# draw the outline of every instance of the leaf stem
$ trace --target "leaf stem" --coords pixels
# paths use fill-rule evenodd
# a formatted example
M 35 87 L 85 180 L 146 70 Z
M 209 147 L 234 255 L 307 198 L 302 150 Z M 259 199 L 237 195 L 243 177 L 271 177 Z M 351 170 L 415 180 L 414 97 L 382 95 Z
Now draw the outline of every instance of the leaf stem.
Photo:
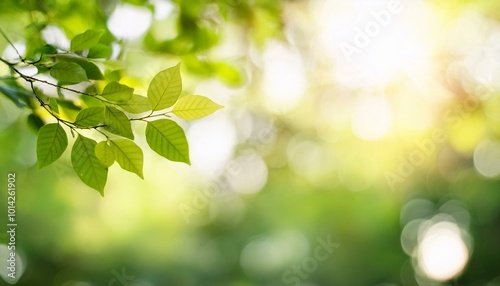
M 47 103 L 46 103 L 39 97 L 32 81 L 30 81 L 30 86 L 37 100 L 44 109 L 53 117 L 60 123 L 61 123 L 67 126 L 71 129 L 75 131 L 75 127 L 73 122 L 68 121 L 61 118 L 56 114 L 53 111 Z
M 106 139 L 106 140 L 110 140 L 109 136 L 97 128 L 98 127 L 93 127 L 93 129 L 94 129 L 100 133 L 107 138 Z
M 0 29 L 0 32 L 5 39 L 8 43 L 15 51 L 19 58 L 22 62 L 25 62 L 25 60 L 21 55 L 17 48 L 10 40 L 3 31 L 4 30 Z
M 146 116 L 138 118 L 131 118 L 128 120 L 133 121 L 145 121 L 145 119 L 153 118 L 162 116 L 169 117 L 171 116 L 169 114 L 172 112 L 170 111 L 167 112 L 159 114 L 152 115 L 152 113 Z
M 26 61 L 26 59 L 22 57 L 19 51 L 0 28 L 0 32 L 9 44 L 15 51 L 21 62 L 12 63 L 0 57 L 0 61 L 7 65 L 13 72 L 30 84 L 31 89 L 41 107 L 45 109 L 51 116 L 57 120 L 57 122 L 66 125 L 73 133 L 73 131 L 80 135 L 77 131 L 77 129 L 86 129 L 88 130 L 93 129 L 100 133 L 109 140 L 109 136 L 100 130 L 98 129 L 108 125 L 104 124 L 92 126 L 80 126 L 75 122 L 73 122 L 63 119 L 57 114 L 52 109 L 49 104 L 45 103 L 38 94 L 34 84 L 36 82 L 40 83 L 82 95 L 90 96 L 95 98 L 106 104 L 111 105 L 119 106 L 119 104 L 108 100 L 97 94 L 93 94 L 77 90 L 31 76 L 22 73 L 17 67 L 21 63 L 33 66 L 41 61 L 42 57 L 38 61 L 32 62 Z M 129 121 L 142 121 L 149 122 L 145 119 L 148 119 L 163 116 L 168 117 L 171 112 L 167 112 L 158 114 L 154 114 L 153 110 L 147 116 L 136 118 L 129 118 Z
M 82 130 L 89 129 L 93 129 L 99 131 L 101 131 L 97 129 L 99 128 L 108 126 L 106 124 L 102 124 L 93 126 L 80 126 L 74 122 L 73 122 L 63 119 L 56 114 L 52 109 L 49 104 L 45 103 L 38 95 L 33 83 L 33 82 L 30 81 L 30 85 L 33 92 L 37 100 L 44 109 L 53 117 L 59 122 L 67 126 L 76 132 L 76 129 L 80 129 Z

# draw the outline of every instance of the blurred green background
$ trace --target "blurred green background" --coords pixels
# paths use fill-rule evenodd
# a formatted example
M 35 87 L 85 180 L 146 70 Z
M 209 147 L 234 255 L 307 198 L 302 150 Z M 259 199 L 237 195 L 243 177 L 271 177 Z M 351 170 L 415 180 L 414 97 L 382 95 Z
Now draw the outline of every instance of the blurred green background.
M 388 1 L 306 0 L 286 1 L 244 0 L 170 0 L 18 1 L 5 0 L 0 3 L 0 27 L 21 51 L 37 40 L 67 48 L 70 38 L 88 29 L 104 29 L 116 38 L 113 49 L 116 58 L 124 62 L 123 68 L 107 72 L 106 77 L 120 80 L 144 94 L 149 81 L 157 72 L 181 61 L 184 91 L 206 96 L 226 107 L 203 120 L 183 123 L 190 145 L 192 166 L 166 161 L 151 151 L 145 151 L 144 181 L 120 169 L 116 164 L 112 166 L 104 197 L 81 183 L 71 168 L 68 151 L 51 167 L 36 171 L 36 134 L 26 124 L 30 110 L 21 109 L 0 95 L 0 173 L 4 178 L 0 213 L 7 214 L 6 192 L 7 172 L 17 173 L 17 246 L 22 264 L 17 285 L 89 286 L 94 285 L 310 285 L 469 285 L 500 286 L 500 1 Z M 14 49 L 1 39 L 2 58 L 12 57 Z M 0 243 L 7 244 L 6 224 L 1 225 Z M 326 240 L 335 244 L 333 251 L 321 248 Z M 0 66 L 1 76 L 9 75 L 7 66 Z M 143 134 L 145 126 L 137 125 L 136 134 Z M 138 144 L 148 150 L 143 136 Z

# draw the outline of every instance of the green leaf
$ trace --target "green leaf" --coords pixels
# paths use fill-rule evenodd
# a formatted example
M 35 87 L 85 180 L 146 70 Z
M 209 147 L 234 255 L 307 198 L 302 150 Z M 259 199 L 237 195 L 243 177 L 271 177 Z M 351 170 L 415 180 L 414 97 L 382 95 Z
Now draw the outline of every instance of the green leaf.
M 161 110 L 170 107 L 176 102 L 181 92 L 182 88 L 182 83 L 180 73 L 180 63 L 175 66 L 162 71 L 155 75 L 148 88 L 148 93 L 147 95 L 152 107 L 152 111 Z
M 56 89 L 57 91 L 58 97 L 61 99 L 65 99 L 65 97 L 62 91 L 62 88 L 59 86 L 58 85 Z
M 88 49 L 96 45 L 98 42 L 103 33 L 103 31 L 92 30 L 88 30 L 83 33 L 75 36 L 71 41 L 70 50 L 73 51 Z
M 143 153 L 140 147 L 133 142 L 129 140 L 123 139 L 119 139 L 115 140 L 111 140 L 110 145 L 117 163 L 118 162 L 122 169 L 132 172 L 136 174 L 141 178 L 144 179 L 143 174 Z
M 88 79 L 85 70 L 79 65 L 75 63 L 69 62 L 57 62 L 50 70 L 50 75 L 54 78 L 58 80 L 59 84 L 75 84 L 89 80 Z
M 128 100 L 124 102 L 120 102 L 118 103 L 121 108 L 130 113 L 134 113 L 135 114 L 144 112 L 152 110 L 149 100 L 145 97 L 135 94 L 133 94 L 131 98 Z
M 43 26 L 39 23 L 32 22 L 32 23 L 26 26 L 24 30 L 24 37 L 26 40 L 26 55 L 31 59 L 35 59 L 34 55 L 37 49 L 45 45 L 46 43 L 42 36 L 41 30 L 43 29 Z M 7 2 L 3 1 L 0 3 L 4 4 Z M 4 9 L 1 11 L 9 11 Z M 10 14 L 13 15 L 15 14 Z
M 108 100 L 113 101 L 126 101 L 130 99 L 132 97 L 134 89 L 129 87 L 125 85 L 123 85 L 115 81 L 108 83 L 102 92 L 101 96 Z
M 36 52 L 37 55 L 52 55 L 57 53 L 57 48 L 54 46 L 49 44 L 45 44 L 45 45 L 37 49 Z
M 106 184 L 108 172 L 107 168 L 105 168 L 95 154 L 95 148 L 97 144 L 94 140 L 78 135 L 73 147 L 71 155 L 71 162 L 76 173 L 85 184 L 99 192 L 103 196 L 104 188 Z
M 242 75 L 240 71 L 236 68 L 232 66 L 227 63 L 221 62 L 223 63 L 219 63 L 215 64 L 215 72 L 217 77 L 224 83 L 230 85 L 237 86 L 243 83 L 244 80 Z
M 115 161 L 115 157 L 112 148 L 108 145 L 106 141 L 102 141 L 98 143 L 97 144 L 95 148 L 95 154 L 101 163 L 105 168 L 109 168 L 114 162 Z
M 183 61 L 189 70 L 198 75 L 205 76 L 212 76 L 216 74 L 215 72 L 214 65 L 211 61 L 204 59 L 202 59 L 193 54 L 190 54 L 183 57 Z
M 146 129 L 146 140 L 151 149 L 158 153 L 160 155 L 172 161 L 190 163 L 189 154 L 189 146 L 184 131 L 176 122 L 165 119 L 153 121 L 148 122 Z
M 174 114 L 183 119 L 188 120 L 193 120 L 197 119 L 202 118 L 211 114 L 219 109 L 223 107 L 207 98 L 207 97 L 195 95 L 189 95 L 183 97 L 179 99 L 172 110 Z
M 104 107 L 90 107 L 84 109 L 79 112 L 76 118 L 75 123 L 76 124 L 83 127 L 96 126 L 101 124 L 105 122 L 104 113 Z
M 125 68 L 124 64 L 122 62 L 114 60 L 108 60 L 103 63 L 107 70 L 112 71 L 120 70 Z
M 55 98 L 50 98 L 49 101 L 49 105 L 50 109 L 56 113 L 60 113 L 59 112 L 58 104 Z
M 0 84 L 0 92 L 4 94 L 6 96 L 12 101 L 19 107 L 22 107 L 27 106 L 21 101 L 28 102 L 31 97 L 33 97 L 33 94 L 21 88 Z
M 59 54 L 55 56 L 57 61 L 64 62 L 68 62 L 77 64 L 82 67 L 85 71 L 86 75 L 88 79 L 100 80 L 104 79 L 104 77 L 102 73 L 98 67 L 95 64 L 88 60 L 84 58 L 70 54 Z
M 80 98 L 83 104 L 81 105 L 84 107 L 104 107 L 104 103 L 99 99 L 93 96 L 85 95 L 81 95 Z M 88 94 L 92 94 L 94 93 L 90 93 Z M 89 90 L 85 91 L 88 92 L 88 91 Z
M 59 158 L 63 153 L 67 147 L 68 143 L 67 135 L 62 127 L 57 123 L 51 123 L 53 124 L 48 124 L 41 127 L 38 134 L 37 143 L 37 149 L 38 169 L 42 169 L 44 167 L 49 165 Z
M 108 81 L 118 81 L 122 78 L 122 74 L 123 72 L 119 70 L 114 70 L 116 71 L 107 71 L 105 72 L 105 76 Z
M 32 113 L 28 116 L 27 120 L 28 126 L 36 133 L 38 133 L 42 126 L 43 127 L 45 125 L 43 121 L 39 116 L 34 113 Z
M 110 46 L 102 44 L 98 44 L 93 47 L 89 49 L 89 52 L 87 56 L 89 58 L 108 58 L 112 53 L 112 49 Z
M 87 60 L 83 59 L 79 59 L 74 61 L 78 64 L 85 70 L 88 79 L 100 80 L 104 80 L 104 76 L 98 67 L 93 63 Z
M 108 126 L 105 129 L 112 133 L 131 139 L 135 139 L 131 128 L 131 124 L 127 116 L 121 111 L 115 108 L 110 106 L 105 107 L 104 115 L 105 121 Z
M 82 109 L 82 107 L 69 100 L 59 99 L 58 102 L 58 106 L 59 110 L 70 118 L 75 118 L 77 115 Z

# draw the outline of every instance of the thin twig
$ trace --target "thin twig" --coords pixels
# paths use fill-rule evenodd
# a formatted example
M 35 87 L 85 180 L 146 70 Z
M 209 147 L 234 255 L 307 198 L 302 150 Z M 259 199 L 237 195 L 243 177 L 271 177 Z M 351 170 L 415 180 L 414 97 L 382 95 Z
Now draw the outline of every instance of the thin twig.
M 59 123 L 66 125 L 70 130 L 75 132 L 79 135 L 81 135 L 76 129 L 86 129 L 88 130 L 93 129 L 105 136 L 107 140 L 109 140 L 109 136 L 98 128 L 108 127 L 107 123 L 93 126 L 81 126 L 74 122 L 63 119 L 51 108 L 49 104 L 45 103 L 38 94 L 33 83 L 37 82 L 72 92 L 77 94 L 90 96 L 95 98 L 104 103 L 119 106 L 119 104 L 108 100 L 98 94 L 92 94 L 56 84 L 51 82 L 26 75 L 19 71 L 16 67 L 20 62 L 12 63 L 0 57 L 0 61 L 7 65 L 14 73 L 18 75 L 30 84 L 32 91 L 40 105 L 43 108 Z M 20 61 L 25 64 L 33 66 L 41 61 L 42 57 L 37 61 L 30 62 L 23 58 L 15 46 L 8 38 L 4 32 L 0 28 L 0 33 L 13 48 L 19 57 Z M 157 114 L 156 115 L 153 110 L 146 116 L 138 118 L 129 118 L 128 121 L 140 121 L 149 122 L 145 119 L 148 119 L 162 116 L 169 117 L 170 111 L 165 113 Z
M 98 128 L 105 127 L 109 125 L 103 124 L 92 126 L 81 126 L 79 125 L 75 122 L 73 122 L 63 119 L 55 113 L 52 109 L 49 104 L 45 103 L 38 95 L 34 86 L 33 82 L 30 82 L 30 85 L 33 92 L 37 100 L 44 109 L 59 122 L 63 123 L 64 124 L 73 130 L 76 131 L 75 129 L 94 129 L 98 131 L 99 131 Z
M 55 113 L 52 110 L 49 105 L 42 100 L 38 95 L 34 86 L 34 82 L 30 81 L 30 85 L 33 92 L 36 98 L 42 107 L 53 117 L 59 122 L 69 127 L 69 128 L 74 130 L 75 127 L 73 122 L 68 121 L 61 118 Z
M 109 136 L 100 130 L 96 128 L 93 128 L 100 133 L 104 136 L 105 136 L 108 141 L 110 139 Z
M 16 64 L 12 63 L 11 63 L 7 61 L 2 58 L 0 58 L 0 62 L 1 61 L 10 67 L 14 66 Z
M 91 94 L 77 90 L 70 88 L 66 87 L 56 84 L 43 80 L 38 79 L 30 76 L 26 76 L 26 75 L 20 73 L 17 69 L 13 68 L 16 73 L 17 73 L 23 78 L 28 81 L 34 81 L 46 84 L 54 87 L 59 88 L 72 92 L 83 95 L 85 95 L 94 97 L 98 94 Z
M 23 63 L 25 60 L 21 55 L 17 48 L 10 40 L 3 31 L 4 30 L 0 29 L 0 32 L 5 39 L 13 48 L 17 54 L 19 58 Z

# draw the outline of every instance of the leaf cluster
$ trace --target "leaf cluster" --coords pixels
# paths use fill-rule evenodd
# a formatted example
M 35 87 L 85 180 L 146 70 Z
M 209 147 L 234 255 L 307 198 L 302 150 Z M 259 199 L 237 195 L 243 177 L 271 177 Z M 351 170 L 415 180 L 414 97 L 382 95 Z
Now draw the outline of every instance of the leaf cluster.
M 132 125 L 143 121 L 146 125 L 145 137 L 147 143 L 151 149 L 168 160 L 190 164 L 189 147 L 184 131 L 172 117 L 187 120 L 195 120 L 209 115 L 222 107 L 204 96 L 196 95 L 181 96 L 182 86 L 180 63 L 164 70 L 154 76 L 148 87 L 146 96 L 136 94 L 133 88 L 117 81 L 108 81 L 100 91 L 96 82 L 106 80 L 93 57 L 107 57 L 112 53 L 99 42 L 103 32 L 94 30 L 88 30 L 72 38 L 70 51 L 61 51 L 54 47 L 46 47 L 40 51 L 40 60 L 30 61 L 19 54 L 19 61 L 14 63 L 1 59 L 12 71 L 12 82 L 0 83 L 0 91 L 21 107 L 28 105 L 34 112 L 30 116 L 32 124 L 38 130 L 37 145 L 38 168 L 43 169 L 58 160 L 68 147 L 68 132 L 76 139 L 71 149 L 71 161 L 75 172 L 83 182 L 103 195 L 109 168 L 116 162 L 123 169 L 144 178 L 143 168 L 144 158 L 142 149 L 134 142 L 135 136 Z M 38 77 L 26 75 L 23 71 L 24 66 L 35 66 L 40 74 L 46 73 L 57 82 L 42 80 Z M 35 84 L 54 86 L 58 92 L 58 98 L 43 93 Z M 45 124 L 36 107 L 35 100 L 56 122 Z M 80 100 L 87 103 L 87 108 L 80 108 L 74 101 L 65 97 L 64 92 L 76 93 Z M 83 130 L 96 132 L 105 139 L 99 142 L 89 136 L 83 135 Z M 31 92 L 22 88 L 15 79 L 22 79 L 30 85 Z M 91 87 L 83 91 L 67 85 L 83 84 Z M 77 114 L 72 118 L 71 113 Z

